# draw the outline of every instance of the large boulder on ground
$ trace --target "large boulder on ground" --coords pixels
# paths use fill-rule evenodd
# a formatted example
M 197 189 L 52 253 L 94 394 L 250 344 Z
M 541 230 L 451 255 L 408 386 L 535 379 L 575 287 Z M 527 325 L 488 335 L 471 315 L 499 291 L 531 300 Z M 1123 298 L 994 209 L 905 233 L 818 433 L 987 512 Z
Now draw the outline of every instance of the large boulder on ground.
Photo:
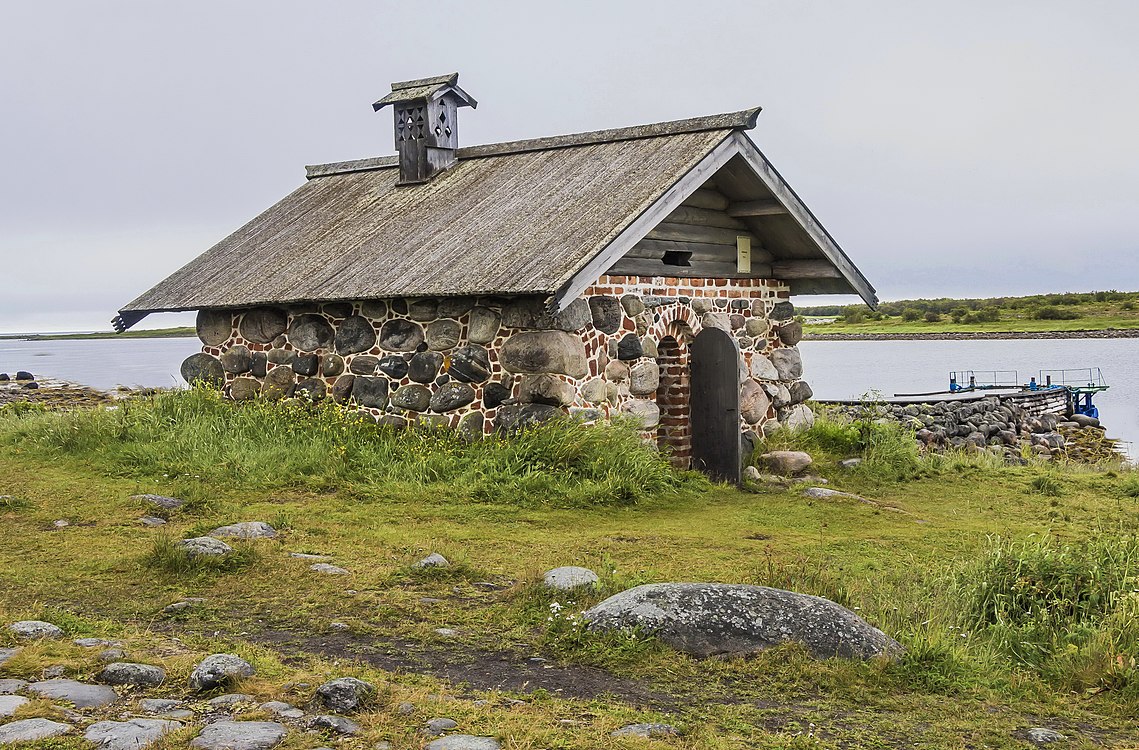
M 210 537 L 249 539 L 276 538 L 277 534 L 276 530 L 268 523 L 261 521 L 247 521 L 218 527 L 208 533 Z
M 220 653 L 208 656 L 195 667 L 190 676 L 189 681 L 190 688 L 196 691 L 202 691 L 225 685 L 255 674 L 255 670 L 253 666 L 243 659 L 233 654 Z
M 190 743 L 190 747 L 202 750 L 269 750 L 279 744 L 288 731 L 282 724 L 275 722 L 243 721 L 221 721 L 206 726 L 199 735 Z
M 166 680 L 166 672 L 158 666 L 125 662 L 111 663 L 103 669 L 95 678 L 100 682 L 111 685 L 128 685 L 138 687 L 152 687 L 160 685 Z
M 66 734 L 72 730 L 71 725 L 42 718 L 33 718 L 13 722 L 0 726 L 0 746 L 24 742 L 30 742 L 42 740 Z
M 351 677 L 341 677 L 324 683 L 317 688 L 317 697 L 324 706 L 330 710 L 342 713 L 356 711 L 366 704 L 375 693 L 375 687 L 370 683 Z
M 77 708 L 99 708 L 109 705 L 117 700 L 118 696 L 113 689 L 102 685 L 91 685 L 73 680 L 57 678 L 31 684 L 28 688 L 29 691 L 43 697 L 58 701 L 67 701 L 71 703 Z
M 12 622 L 7 629 L 20 640 L 50 639 L 56 639 L 63 636 L 63 631 L 58 626 L 44 621 L 34 620 Z
M 177 544 L 189 557 L 220 557 L 233 551 L 231 547 L 226 543 L 208 536 L 180 540 Z
M 802 471 L 812 464 L 813 460 L 809 454 L 801 451 L 771 451 L 760 456 L 759 462 L 776 474 L 792 475 Z
M 594 586 L 600 581 L 596 573 L 589 569 L 577 566 L 563 566 L 547 571 L 543 577 L 543 585 L 547 588 L 563 591 L 569 591 L 577 588 Z
M 158 719 L 131 719 L 123 722 L 109 721 L 101 721 L 89 726 L 83 737 L 101 750 L 139 750 L 157 742 L 164 734 L 181 729 L 182 723 Z
M 892 656 L 901 653 L 900 645 L 847 609 L 827 599 L 762 586 L 700 583 L 670 583 L 638 586 L 611 597 L 583 613 L 591 631 L 641 628 L 676 649 L 698 657 L 751 654 L 790 641 L 800 643 L 816 658 L 840 657 L 866 659 L 881 655 Z
M 489 737 L 457 734 L 436 739 L 424 745 L 424 750 L 501 750 L 501 745 L 494 738 Z

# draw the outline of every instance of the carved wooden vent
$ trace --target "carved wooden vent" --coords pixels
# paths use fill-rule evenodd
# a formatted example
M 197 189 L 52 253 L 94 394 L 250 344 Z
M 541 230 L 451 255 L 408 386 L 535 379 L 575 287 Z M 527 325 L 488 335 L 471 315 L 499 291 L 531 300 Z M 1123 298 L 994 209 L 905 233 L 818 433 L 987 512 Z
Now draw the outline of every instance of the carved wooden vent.
M 445 108 L 441 108 L 439 112 L 437 125 L 435 127 L 435 133 L 438 138 L 448 138 L 451 136 L 452 132 L 451 128 L 447 121 L 447 113 Z
M 409 140 L 413 141 L 422 139 L 425 135 L 426 116 L 424 106 L 397 110 L 397 143 Z

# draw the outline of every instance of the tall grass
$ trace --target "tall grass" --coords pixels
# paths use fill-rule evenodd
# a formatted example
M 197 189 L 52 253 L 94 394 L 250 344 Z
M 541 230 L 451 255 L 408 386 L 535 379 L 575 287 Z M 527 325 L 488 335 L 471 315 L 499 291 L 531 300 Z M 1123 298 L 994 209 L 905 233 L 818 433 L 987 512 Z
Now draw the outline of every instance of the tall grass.
M 666 493 L 707 488 L 707 481 L 695 473 L 675 471 L 654 449 L 643 444 L 635 430 L 622 425 L 584 427 L 566 420 L 536 426 L 512 437 L 492 436 L 471 443 L 448 431 L 417 429 L 394 431 L 333 404 L 313 404 L 295 400 L 280 402 L 256 401 L 234 404 L 212 389 L 199 388 L 122 402 L 117 408 L 59 413 L 0 413 L 0 442 L 80 459 L 111 475 L 151 480 L 184 487 L 230 485 L 257 488 L 299 487 L 321 491 L 343 488 L 362 498 L 386 497 L 394 491 L 430 487 L 442 498 L 509 503 L 529 506 L 631 504 Z

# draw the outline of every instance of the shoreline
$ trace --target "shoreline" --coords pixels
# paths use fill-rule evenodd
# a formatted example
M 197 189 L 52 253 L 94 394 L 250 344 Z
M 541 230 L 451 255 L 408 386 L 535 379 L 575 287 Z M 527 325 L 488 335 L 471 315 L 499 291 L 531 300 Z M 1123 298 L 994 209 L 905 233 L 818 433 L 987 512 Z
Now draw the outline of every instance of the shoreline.
M 804 341 L 926 340 L 1006 340 L 1029 339 L 1088 339 L 1139 338 L 1139 329 L 1097 329 L 1095 330 L 1039 331 L 978 332 L 884 333 L 805 333 L 803 337 Z

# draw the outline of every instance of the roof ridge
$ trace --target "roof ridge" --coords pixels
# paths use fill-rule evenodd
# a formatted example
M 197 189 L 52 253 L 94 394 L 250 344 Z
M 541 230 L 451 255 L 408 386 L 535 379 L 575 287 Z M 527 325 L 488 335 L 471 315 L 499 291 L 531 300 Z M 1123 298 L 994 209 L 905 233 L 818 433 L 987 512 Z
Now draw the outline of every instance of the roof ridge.
M 641 139 L 715 130 L 745 130 L 754 128 L 761 106 L 735 112 L 620 128 L 464 147 L 457 150 L 458 159 L 480 158 L 526 152 Z M 385 156 L 306 166 L 306 178 L 310 179 L 340 174 L 379 169 L 398 166 L 398 156 Z

